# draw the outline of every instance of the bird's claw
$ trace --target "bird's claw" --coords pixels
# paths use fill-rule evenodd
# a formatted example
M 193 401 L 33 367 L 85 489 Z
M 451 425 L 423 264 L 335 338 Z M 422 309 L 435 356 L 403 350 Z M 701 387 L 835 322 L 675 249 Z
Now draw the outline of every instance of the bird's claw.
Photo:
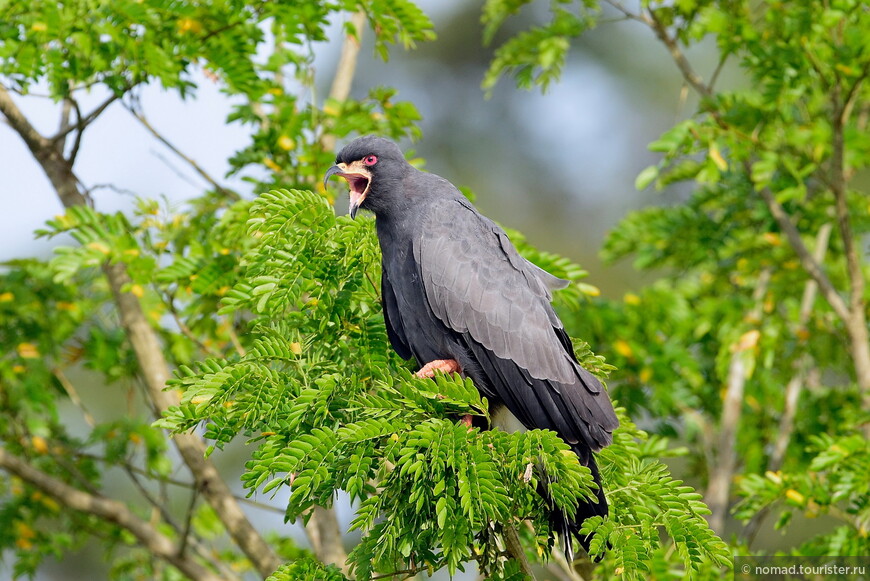
M 457 372 L 461 373 L 462 369 L 456 360 L 449 359 L 447 360 L 434 360 L 424 365 L 415 375 L 421 378 L 433 378 L 436 372 L 449 373 Z

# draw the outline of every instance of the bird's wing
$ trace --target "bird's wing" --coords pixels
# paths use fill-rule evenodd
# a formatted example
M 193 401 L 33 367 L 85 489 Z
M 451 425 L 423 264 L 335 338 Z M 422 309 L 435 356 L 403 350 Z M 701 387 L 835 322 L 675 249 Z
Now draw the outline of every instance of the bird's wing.
M 398 307 L 397 299 L 386 269 L 382 269 L 381 285 L 382 307 L 388 337 L 392 346 L 399 356 L 404 359 L 408 359 L 413 355 L 409 345 Z
M 436 317 L 460 336 L 488 381 L 488 386 L 527 427 L 554 429 L 570 443 L 583 442 L 594 450 L 611 443 L 610 433 L 617 425 L 612 406 L 599 381 L 577 363 L 561 322 L 550 305 L 552 289 L 564 287 L 564 282 L 523 259 L 501 229 L 462 200 L 447 199 L 434 205 L 423 218 L 421 235 L 415 242 L 414 251 L 428 302 Z

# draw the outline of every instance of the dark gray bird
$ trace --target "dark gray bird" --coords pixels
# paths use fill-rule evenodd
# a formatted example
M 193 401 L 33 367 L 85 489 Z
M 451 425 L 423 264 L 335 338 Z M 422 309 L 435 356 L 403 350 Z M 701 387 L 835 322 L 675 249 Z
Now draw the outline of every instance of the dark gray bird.
M 579 536 L 579 526 L 588 517 L 609 512 L 592 452 L 609 445 L 618 422 L 608 396 L 597 379 L 578 364 L 569 339 L 551 304 L 552 292 L 569 284 L 522 258 L 499 225 L 485 217 L 446 179 L 412 168 L 394 142 L 367 135 L 356 139 L 341 150 L 323 182 L 336 174 L 346 179 L 350 187 L 350 215 L 354 218 L 361 207 L 376 215 L 376 228 L 382 254 L 382 302 L 388 337 L 401 358 L 414 358 L 423 366 L 417 375 L 430 377 L 437 371 L 466 373 L 489 401 L 493 425 L 511 431 L 518 428 L 554 430 L 591 471 L 598 486 L 597 501 L 581 504 L 574 516 L 551 509 L 551 526 L 560 536 L 570 562 L 573 558 L 572 537 L 576 537 L 588 551 L 588 539 Z M 547 499 L 543 486 L 538 491 Z

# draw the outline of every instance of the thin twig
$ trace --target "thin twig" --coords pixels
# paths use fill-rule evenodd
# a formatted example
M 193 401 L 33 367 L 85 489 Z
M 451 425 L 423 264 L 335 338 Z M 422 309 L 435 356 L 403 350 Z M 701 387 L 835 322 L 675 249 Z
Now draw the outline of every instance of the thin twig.
M 167 292 L 164 296 L 164 302 L 182 334 L 195 344 L 205 353 L 213 357 L 221 357 L 224 355 L 217 350 L 206 345 L 197 337 L 183 320 L 175 307 L 173 297 Z
M 139 480 L 134 472 L 130 469 L 126 463 L 122 465 L 128 477 L 132 482 L 134 486 L 140 494 L 152 508 L 156 509 L 165 523 L 171 527 L 177 534 L 179 530 L 178 525 L 163 503 L 157 501 Z M 179 554 L 183 554 L 183 550 L 179 548 Z M 182 536 L 182 543 L 186 542 Z
M 80 397 L 75 387 L 66 376 L 61 368 L 53 368 L 52 373 L 61 385 L 64 390 L 67 394 L 71 402 L 80 410 L 85 421 L 89 426 L 94 427 L 96 422 L 93 416 L 85 406 Z
M 198 496 L 198 490 L 192 489 L 190 498 L 186 512 L 185 524 L 181 536 L 181 545 L 179 550 L 181 554 L 184 554 L 189 536 L 191 533 L 193 516 L 196 503 Z
M 193 159 L 185 154 L 173 144 L 151 124 L 145 116 L 131 106 L 125 106 L 130 113 L 159 141 L 177 156 L 186 162 L 190 167 L 216 190 L 231 200 L 237 200 L 241 199 L 239 194 L 221 185 Z
M 84 131 L 79 129 L 76 133 L 74 142 L 67 159 L 70 165 L 74 164 L 81 146 L 82 139 Z M 72 99 L 72 101 L 76 114 L 76 120 L 82 120 L 82 114 L 77 101 Z
M 813 360 L 809 354 L 803 354 L 794 364 L 792 377 L 786 386 L 783 409 L 775 442 L 767 467 L 767 471 L 776 472 L 781 468 L 794 430 L 794 422 L 797 416 L 798 405 L 807 372 Z M 809 320 L 819 285 L 811 279 L 805 283 L 797 324 L 798 329 L 804 328 Z M 766 506 L 752 517 L 740 534 L 750 547 L 760 527 L 770 510 L 771 506 Z M 832 228 L 832 223 L 826 223 L 818 231 L 813 256 L 817 262 L 822 263 L 826 253 Z
M 110 183 L 99 183 L 86 188 L 88 195 L 92 195 L 94 191 L 102 189 L 107 189 L 119 194 L 134 197 L 134 198 L 142 196 L 138 193 L 129 189 L 120 187 Z
M 355 34 L 347 34 L 343 42 L 340 56 L 329 94 L 330 99 L 338 101 L 345 101 L 349 96 L 357 65 L 358 56 L 361 45 L 366 16 L 364 11 L 360 10 L 352 15 L 351 21 Z M 336 138 L 332 132 L 325 130 L 320 139 L 320 144 L 323 150 L 331 151 L 335 148 Z
M 762 188 L 759 193 L 788 241 L 792 249 L 796 254 L 803 268 L 818 285 L 821 292 L 836 314 L 845 322 L 849 316 L 849 309 L 830 280 L 825 273 L 820 263 L 815 260 L 803 241 L 800 233 L 790 216 L 776 199 L 771 191 L 767 188 Z
M 151 553 L 175 566 L 184 574 L 192 579 L 200 581 L 218 581 L 224 579 L 201 565 L 196 560 L 179 555 L 177 545 L 150 524 L 140 519 L 123 503 L 79 490 L 37 469 L 22 459 L 7 452 L 4 448 L 0 448 L 0 468 L 20 478 L 70 509 L 92 515 L 123 528 L 134 536 L 142 546 L 148 549 Z
M 150 152 L 159 160 L 165 164 L 167 168 L 175 174 L 178 178 L 196 188 L 200 188 L 201 184 L 197 183 L 193 178 L 189 176 L 183 171 L 174 165 L 168 158 L 158 151 L 151 149 Z
M 371 286 L 374 291 L 374 296 L 377 298 L 379 295 L 380 289 L 378 285 L 374 282 L 369 273 L 367 270 L 363 270 L 364 274 Z
M 158 502 L 136 476 L 136 471 L 132 470 L 133 466 L 125 461 L 122 465 L 129 478 L 140 493 L 165 523 L 171 527 L 180 538 L 180 545 L 178 549 L 178 556 L 184 558 L 188 545 L 192 546 L 197 555 L 203 560 L 209 562 L 215 561 L 209 550 L 191 533 L 191 513 L 189 508 L 184 530 L 179 533 L 180 528 L 168 510 L 166 502 Z M 213 563 L 225 577 L 231 579 L 235 576 L 232 570 L 223 562 L 219 560 Z M 197 496 L 195 488 L 192 493 L 191 508 Z M 161 484 L 166 482 L 161 480 Z
M 692 87 L 697 93 L 703 97 L 708 98 L 712 96 L 712 91 L 704 82 L 702 78 L 696 73 L 680 48 L 676 40 L 669 35 L 665 26 L 658 17 L 654 10 L 650 10 L 647 14 L 642 14 L 641 16 L 668 50 L 673 60 L 681 72 L 684 78 Z
M 404 579 L 409 579 L 415 576 L 422 571 L 426 570 L 426 567 L 416 567 L 402 570 L 398 570 L 391 573 L 374 575 L 370 578 L 373 580 L 381 579 L 394 578 L 400 575 L 405 575 Z
M 644 18 L 639 14 L 632 12 L 627 9 L 617 0 L 605 0 L 605 3 L 609 5 L 621 13 L 622 13 L 625 19 L 630 20 L 636 21 L 644 24 L 649 25 L 648 20 Z
M 724 68 L 729 56 L 727 53 L 722 53 L 716 67 L 713 72 L 707 85 L 708 89 L 712 92 L 715 85 L 721 72 Z
M 75 130 L 80 132 L 84 129 L 108 108 L 112 104 L 132 88 L 132 85 L 122 92 L 113 94 L 83 119 L 79 118 L 76 123 L 68 126 L 49 138 L 47 139 L 54 144 L 60 143 L 71 132 Z
M 60 454 L 52 454 L 54 461 L 63 468 L 88 492 L 95 495 L 99 495 L 100 492 L 94 485 L 81 471 L 78 467 Z
M 753 341 L 744 345 L 742 340 L 734 345 L 728 372 L 726 392 L 723 407 L 716 463 L 712 468 L 707 492 L 705 500 L 712 513 L 707 517 L 711 528 L 718 533 L 722 534 L 727 513 L 732 478 L 737 464 L 737 449 L 736 444 L 738 429 L 742 413 L 745 387 L 748 372 L 746 358 L 746 351 L 756 348 Z M 759 320 L 763 311 L 763 302 L 771 277 L 771 269 L 768 267 L 761 271 L 752 298 L 754 305 L 749 314 L 749 320 Z
M 234 328 L 234 322 L 231 318 L 229 321 L 228 319 L 227 331 L 231 341 L 237 353 L 240 357 L 244 357 L 246 354 L 246 350 L 242 344 Z

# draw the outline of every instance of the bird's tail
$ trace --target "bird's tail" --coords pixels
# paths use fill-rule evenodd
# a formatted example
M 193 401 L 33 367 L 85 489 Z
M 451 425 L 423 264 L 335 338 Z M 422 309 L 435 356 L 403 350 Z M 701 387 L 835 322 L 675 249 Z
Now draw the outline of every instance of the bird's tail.
M 551 530 L 558 535 L 569 563 L 574 560 L 573 540 L 575 537 L 585 551 L 589 551 L 591 535 L 581 535 L 579 531 L 584 521 L 588 518 L 595 516 L 607 517 L 608 513 L 608 507 L 601 483 L 599 470 L 591 453 L 582 454 L 578 453 L 578 458 L 588 457 L 588 462 L 583 462 L 590 470 L 597 488 L 595 500 L 587 499 L 581 500 L 575 513 L 571 515 L 557 508 L 548 493 L 545 486 L 539 484 L 538 491 L 551 507 L 550 520 Z

